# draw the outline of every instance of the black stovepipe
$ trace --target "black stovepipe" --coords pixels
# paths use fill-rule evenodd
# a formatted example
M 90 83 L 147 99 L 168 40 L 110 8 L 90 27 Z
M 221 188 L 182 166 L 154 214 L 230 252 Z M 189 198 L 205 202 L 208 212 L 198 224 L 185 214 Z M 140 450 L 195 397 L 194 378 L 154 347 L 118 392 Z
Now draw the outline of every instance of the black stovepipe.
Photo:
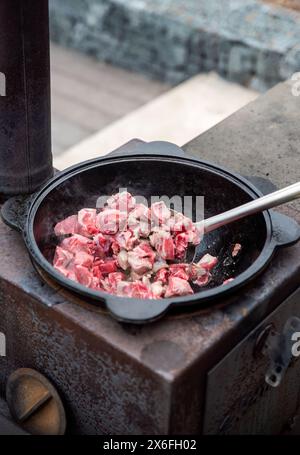
M 50 96 L 49 22 L 48 0 L 0 0 L 0 195 L 9 195 L 33 192 L 53 175 L 51 147 Z

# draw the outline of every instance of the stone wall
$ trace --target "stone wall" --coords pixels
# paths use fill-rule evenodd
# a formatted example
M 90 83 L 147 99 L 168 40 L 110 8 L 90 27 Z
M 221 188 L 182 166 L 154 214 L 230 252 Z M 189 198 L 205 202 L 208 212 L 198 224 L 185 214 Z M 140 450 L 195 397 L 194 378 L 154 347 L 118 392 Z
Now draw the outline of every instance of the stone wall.
M 293 73 L 300 70 L 300 13 L 268 5 L 257 0 L 156 0 L 50 0 L 51 28 L 52 39 L 65 46 L 74 48 L 108 62 L 143 73 L 151 77 L 170 82 L 175 84 L 198 73 L 214 70 L 226 78 L 257 89 L 263 90 L 288 77 Z

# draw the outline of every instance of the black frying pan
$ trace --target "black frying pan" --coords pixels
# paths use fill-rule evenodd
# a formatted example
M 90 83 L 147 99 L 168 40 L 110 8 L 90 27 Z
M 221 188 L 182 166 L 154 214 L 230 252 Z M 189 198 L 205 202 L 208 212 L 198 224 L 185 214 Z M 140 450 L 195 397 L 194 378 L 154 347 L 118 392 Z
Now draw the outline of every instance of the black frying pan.
M 294 220 L 272 211 L 257 214 L 217 230 L 205 236 L 197 252 L 199 256 L 207 252 L 219 256 L 219 263 L 214 271 L 212 280 L 206 288 L 201 288 L 193 295 L 157 300 L 144 300 L 118 297 L 90 289 L 66 278 L 51 266 L 57 241 L 53 229 L 57 222 L 85 207 L 95 207 L 97 198 L 104 194 L 109 195 L 118 192 L 119 188 L 125 188 L 134 195 L 141 195 L 149 199 L 153 195 L 205 196 L 205 217 L 209 217 L 245 203 L 261 195 L 260 191 L 244 178 L 217 166 L 186 155 L 178 146 L 164 142 L 153 142 L 148 144 L 141 144 L 125 155 L 121 152 L 112 154 L 105 157 L 81 163 L 58 174 L 45 185 L 38 193 L 16 205 L 16 199 L 7 201 L 2 210 L 2 215 L 6 223 L 22 232 L 25 243 L 33 261 L 55 281 L 91 302 L 103 301 L 113 316 L 122 321 L 141 323 L 153 320 L 164 314 L 170 306 L 211 305 L 215 301 L 250 281 L 267 266 L 277 247 L 289 245 L 300 239 L 300 227 Z M 231 257 L 231 250 L 233 243 L 242 243 L 242 250 L 236 259 Z M 222 283 L 230 276 L 236 279 L 224 287 Z

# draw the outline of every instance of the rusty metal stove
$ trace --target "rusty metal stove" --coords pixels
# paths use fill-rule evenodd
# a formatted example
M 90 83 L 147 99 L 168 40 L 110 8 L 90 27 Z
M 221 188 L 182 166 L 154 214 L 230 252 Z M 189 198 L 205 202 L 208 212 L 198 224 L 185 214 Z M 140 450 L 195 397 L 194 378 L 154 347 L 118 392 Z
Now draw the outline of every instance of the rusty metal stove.
M 266 327 L 272 324 L 275 331 L 282 332 L 285 323 L 292 315 L 300 317 L 299 262 L 299 244 L 277 254 L 267 271 L 252 284 L 247 286 L 220 306 L 205 312 L 172 313 L 162 320 L 146 326 L 122 325 L 112 319 L 102 308 L 96 309 L 55 285 L 43 283 L 31 264 L 20 237 L 1 222 L 0 227 L 1 264 L 0 269 L 0 331 L 5 334 L 7 342 L 7 356 L 2 358 L 0 372 L 1 394 L 4 395 L 8 376 L 19 367 L 32 368 L 44 374 L 56 387 L 65 406 L 69 432 L 88 434 L 146 434 L 259 432 L 264 433 L 280 433 L 296 414 L 299 403 L 300 362 L 292 361 L 279 387 L 274 389 L 265 383 L 265 374 L 270 364 L 269 358 L 263 354 L 257 341 Z
M 0 358 L 0 396 L 4 399 L 8 376 L 18 368 L 31 368 L 46 376 L 57 389 L 66 411 L 67 421 L 67 432 L 83 434 L 151 434 L 274 433 L 300 431 L 297 419 L 300 403 L 299 385 L 300 373 L 300 362 L 290 358 L 279 387 L 272 387 L 265 382 L 265 375 L 271 363 L 265 344 L 273 333 L 286 335 L 286 323 L 292 317 L 300 318 L 300 245 L 295 245 L 277 253 L 265 273 L 217 306 L 205 311 L 183 312 L 173 311 L 160 321 L 144 326 L 133 326 L 116 322 L 101 307 L 95 308 L 52 282 L 45 283 L 31 264 L 20 236 L 0 221 L 0 330 L 6 337 L 7 356 Z M 265 114 L 274 101 L 273 93 L 237 114 L 236 123 L 237 127 L 230 137 L 230 148 L 245 140 L 245 132 L 256 123 L 255 137 L 261 139 L 264 126 L 260 118 L 263 110 L 265 122 L 274 125 L 275 119 Z M 226 121 L 218 127 L 185 147 L 187 151 L 203 156 L 216 153 L 217 143 L 221 143 L 220 154 L 214 161 L 222 160 L 224 147 L 224 130 L 229 131 L 232 120 Z M 294 116 L 295 104 L 276 99 L 278 106 L 284 105 L 280 126 L 285 121 L 300 144 L 299 130 Z M 254 152 L 247 159 L 248 167 L 233 153 L 227 156 L 227 167 L 240 162 L 240 172 L 254 174 L 263 166 Z M 286 212 L 300 221 L 299 207 L 295 205 Z M 285 87 L 274 98 L 284 98 L 289 88 Z

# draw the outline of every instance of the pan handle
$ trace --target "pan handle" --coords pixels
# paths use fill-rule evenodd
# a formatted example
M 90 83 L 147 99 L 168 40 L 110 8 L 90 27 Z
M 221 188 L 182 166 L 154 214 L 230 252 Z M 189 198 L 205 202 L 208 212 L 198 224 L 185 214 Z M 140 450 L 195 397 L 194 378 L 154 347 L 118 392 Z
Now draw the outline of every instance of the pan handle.
M 149 300 L 145 301 L 138 299 L 115 297 L 108 296 L 105 300 L 107 308 L 117 320 L 124 322 L 137 324 L 141 324 L 153 321 L 161 317 L 167 310 L 170 305 L 168 301 L 163 299 L 150 301 Z
M 292 218 L 275 211 L 271 210 L 270 211 L 273 230 L 273 238 L 277 246 L 288 246 L 294 244 L 300 240 L 300 226 L 297 221 Z
M 21 195 L 8 199 L 3 205 L 1 209 L 1 218 L 3 219 L 4 223 L 21 233 L 25 232 L 24 231 L 26 221 L 29 209 L 32 201 L 36 194 L 31 194 L 29 195 Z
M 105 156 L 119 157 L 117 156 L 124 157 L 139 155 L 167 155 L 177 157 L 185 157 L 186 155 L 183 149 L 176 145 L 172 143 L 165 141 L 154 141 L 147 143 L 140 140 L 133 140 L 116 150 Z

